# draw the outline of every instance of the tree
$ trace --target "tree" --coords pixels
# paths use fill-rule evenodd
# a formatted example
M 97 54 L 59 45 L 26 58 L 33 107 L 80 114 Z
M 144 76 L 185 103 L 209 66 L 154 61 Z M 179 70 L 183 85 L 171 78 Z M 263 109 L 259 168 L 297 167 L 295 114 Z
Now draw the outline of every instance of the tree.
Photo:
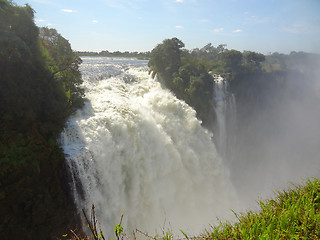
M 195 109 L 197 113 L 197 117 L 202 120 L 204 126 L 209 128 L 213 120 L 213 105 L 212 101 L 213 97 L 213 77 L 208 72 L 207 62 L 194 54 L 182 49 L 184 45 L 182 41 L 176 38 L 174 38 L 165 40 L 151 51 L 149 64 L 150 70 L 154 74 L 152 75 L 158 74 L 158 78 L 161 83 L 175 93 L 178 98 L 183 100 Z M 201 54 L 206 55 L 213 53 L 214 49 L 210 43 L 202 50 Z
M 265 61 L 265 57 L 263 54 L 250 51 L 245 51 L 243 55 L 244 55 L 244 64 L 249 72 L 254 72 L 261 71 L 261 62 Z
M 150 58 L 148 65 L 153 77 L 157 74 L 159 74 L 159 76 L 170 89 L 172 86 L 172 77 L 174 73 L 178 71 L 181 63 L 181 55 L 182 51 L 180 49 L 184 47 L 184 43 L 180 40 L 176 38 L 168 39 L 163 41 L 163 43 L 158 45 L 151 51 Z
M 222 53 L 227 50 L 226 47 L 228 45 L 224 44 L 220 44 L 217 48 L 218 53 Z
M 227 71 L 230 72 L 234 72 L 238 71 L 241 65 L 243 57 L 242 53 L 236 50 L 228 50 L 224 51 L 220 54 L 221 58 L 221 59 L 224 63 Z
M 14 5 L 11 1 L 0 0 L 0 186 L 0 235 L 12 239 L 45 239 L 61 230 L 61 224 L 69 224 L 72 217 L 70 213 L 70 204 L 62 187 L 66 179 L 62 179 L 66 174 L 64 167 L 64 158 L 61 149 L 56 142 L 57 137 L 60 133 L 70 112 L 71 105 L 68 96 L 80 81 L 79 62 L 67 43 L 61 38 L 55 48 L 49 49 L 50 45 L 44 45 L 39 39 L 39 30 L 34 21 L 34 10 L 28 5 L 22 7 Z
M 82 83 L 82 79 L 79 67 L 82 61 L 78 55 L 72 51 L 70 43 L 64 38 L 54 29 L 44 28 L 40 28 L 40 32 L 39 37 L 44 48 L 48 53 L 48 57 L 49 67 L 55 79 L 62 84 L 71 107 L 76 108 L 82 105 L 83 103 L 84 90 L 80 86 Z

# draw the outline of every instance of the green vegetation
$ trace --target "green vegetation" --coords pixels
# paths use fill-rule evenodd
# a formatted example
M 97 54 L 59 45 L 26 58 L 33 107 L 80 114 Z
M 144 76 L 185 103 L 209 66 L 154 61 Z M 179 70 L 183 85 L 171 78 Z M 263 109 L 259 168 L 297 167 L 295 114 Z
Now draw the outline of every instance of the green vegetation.
M 40 35 L 39 33 L 40 40 L 45 50 L 48 52 L 47 57 L 47 64 L 49 68 L 52 73 L 55 80 L 61 84 L 66 95 L 68 100 L 69 109 L 72 111 L 83 105 L 83 101 L 84 91 L 80 86 L 82 82 L 81 74 L 79 70 L 79 66 L 82 62 L 80 58 L 76 53 L 72 51 L 71 47 L 68 41 L 64 38 L 54 29 L 40 28 Z
M 47 239 L 61 230 L 73 220 L 72 205 L 68 199 L 67 179 L 63 153 L 56 141 L 68 117 L 73 111 L 83 103 L 83 91 L 80 86 L 81 82 L 81 75 L 78 68 L 82 60 L 72 51 L 69 42 L 52 29 L 40 29 L 34 25 L 34 10 L 28 5 L 23 7 L 17 6 L 10 1 L 0 0 L 0 142 L 0 236 L 6 236 L 6 239 Z
M 262 69 L 261 64 L 265 59 L 265 56 L 261 54 L 247 51 L 243 53 L 236 50 L 229 50 L 222 44 L 216 48 L 209 44 L 200 49 L 194 49 L 190 51 L 184 49 L 184 43 L 180 40 L 175 38 L 165 40 L 151 51 L 149 65 L 153 77 L 157 76 L 159 81 L 165 86 L 175 93 L 178 98 L 183 100 L 195 109 L 197 113 L 197 117 L 202 120 L 203 126 L 212 129 L 215 122 L 214 100 L 214 79 L 210 72 L 224 76 L 228 82 L 236 81 L 241 78 L 247 75 L 261 73 Z
M 228 222 L 222 223 L 217 227 L 213 227 L 213 229 L 205 233 L 202 237 L 205 239 L 213 238 L 211 239 L 320 239 L 320 179 L 313 179 L 313 181 L 309 180 L 306 182 L 305 186 L 300 185 L 295 187 L 294 189 L 285 190 L 281 192 L 277 192 L 277 196 L 275 198 L 264 201 L 259 201 L 260 212 L 255 212 L 251 211 L 237 215 L 239 222 L 232 224 Z
M 260 210 L 256 212 L 250 211 L 239 214 L 234 213 L 239 221 L 234 223 L 226 222 L 221 222 L 219 226 L 215 226 L 196 237 L 188 236 L 184 231 L 180 230 L 185 239 L 242 239 L 320 239 L 320 179 L 308 179 L 304 185 L 293 185 L 295 188 L 276 192 L 275 198 L 263 201 L 259 201 Z M 84 212 L 85 217 L 92 236 L 80 237 L 71 230 L 72 239 L 105 239 L 99 223 L 99 235 L 97 230 L 96 221 L 93 205 L 90 221 Z M 144 237 L 147 239 L 154 239 L 171 240 L 175 239 L 173 234 L 169 232 L 162 232 L 162 236 L 151 236 L 137 229 L 132 234 L 133 240 L 137 239 L 136 234 L 140 235 L 138 239 Z M 123 215 L 122 214 L 120 223 L 114 228 L 116 239 L 130 239 L 123 229 L 122 222 Z M 68 235 L 63 235 L 68 239 Z
M 188 51 L 184 50 L 184 43 L 176 38 L 164 40 L 162 44 L 160 44 L 151 51 L 149 63 L 150 71 L 153 77 L 157 76 L 158 80 L 165 86 L 175 93 L 178 98 L 183 100 L 195 109 L 197 113 L 197 117 L 202 120 L 204 126 L 210 128 L 212 125 L 214 120 L 213 103 L 213 89 L 214 79 L 208 72 L 209 70 L 207 62 L 199 58 L 192 56 Z

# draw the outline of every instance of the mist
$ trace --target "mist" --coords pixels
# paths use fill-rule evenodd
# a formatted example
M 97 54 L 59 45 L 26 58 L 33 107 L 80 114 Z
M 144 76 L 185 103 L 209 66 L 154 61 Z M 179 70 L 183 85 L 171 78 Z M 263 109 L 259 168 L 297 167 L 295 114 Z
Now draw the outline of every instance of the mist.
M 232 181 L 236 189 L 243 206 L 250 207 L 255 206 L 255 202 L 261 198 L 272 197 L 275 191 L 290 187 L 290 183 L 299 184 L 306 178 L 316 177 L 320 176 L 320 166 L 319 162 L 320 150 L 320 84 L 319 71 L 320 65 L 319 61 L 312 63 L 310 58 L 305 67 L 296 66 L 285 74 L 277 84 L 272 79 L 264 79 L 260 81 L 270 81 L 259 90 L 258 102 L 245 102 L 249 99 L 240 95 L 236 96 L 237 110 L 237 123 L 235 132 L 229 132 L 229 137 L 237 136 L 234 144 L 228 145 L 226 160 L 230 168 Z

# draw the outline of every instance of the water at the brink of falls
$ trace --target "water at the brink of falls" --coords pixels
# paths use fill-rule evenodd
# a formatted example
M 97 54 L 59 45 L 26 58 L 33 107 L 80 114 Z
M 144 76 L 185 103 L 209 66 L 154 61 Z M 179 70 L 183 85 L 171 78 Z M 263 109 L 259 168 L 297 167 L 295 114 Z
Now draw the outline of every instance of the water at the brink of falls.
M 66 155 L 73 179 L 72 187 L 79 212 L 83 208 L 89 211 L 93 203 L 104 234 L 113 237 L 113 229 L 119 223 L 120 215 L 124 213 L 123 226 L 130 232 L 136 228 L 149 233 L 160 232 L 163 227 L 175 230 L 181 229 L 190 234 L 198 234 L 210 225 L 217 223 L 217 218 L 222 219 L 232 216 L 230 209 L 236 209 L 237 197 L 229 179 L 228 171 L 222 160 L 217 154 L 216 149 L 211 139 L 211 134 L 203 128 L 195 116 L 195 111 L 185 103 L 179 100 L 169 91 L 161 88 L 160 84 L 149 76 L 146 61 L 99 58 L 84 58 L 81 66 L 87 100 L 84 107 L 68 120 L 66 127 L 61 136 L 61 144 Z

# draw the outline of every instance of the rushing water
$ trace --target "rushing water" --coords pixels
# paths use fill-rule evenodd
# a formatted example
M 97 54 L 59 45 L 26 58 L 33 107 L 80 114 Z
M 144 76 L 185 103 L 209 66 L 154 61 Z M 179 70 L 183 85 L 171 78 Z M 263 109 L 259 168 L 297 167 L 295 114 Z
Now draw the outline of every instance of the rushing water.
M 214 88 L 214 93 L 215 111 L 217 118 L 217 125 L 215 133 L 215 141 L 217 145 L 217 149 L 219 154 L 223 159 L 231 164 L 233 160 L 232 152 L 233 153 L 232 149 L 235 145 L 236 127 L 236 107 L 235 96 L 229 91 L 227 82 L 224 78 L 219 75 L 214 74 L 213 76 L 215 81 Z
M 228 171 L 217 154 L 216 149 L 211 139 L 211 134 L 205 130 L 195 116 L 195 111 L 182 101 L 178 100 L 170 91 L 161 88 L 160 84 L 149 77 L 146 61 L 99 58 L 84 58 L 81 67 L 87 99 L 85 106 L 69 119 L 66 127 L 61 136 L 61 143 L 67 158 L 72 175 L 72 187 L 78 208 L 90 209 L 91 204 L 95 204 L 98 218 L 106 235 L 112 236 L 114 226 L 118 223 L 122 212 L 124 213 L 124 227 L 130 231 L 136 227 L 150 233 L 158 231 L 164 226 L 196 234 L 220 218 L 230 217 L 230 208 L 234 209 L 237 203 L 237 199 L 230 181 Z

